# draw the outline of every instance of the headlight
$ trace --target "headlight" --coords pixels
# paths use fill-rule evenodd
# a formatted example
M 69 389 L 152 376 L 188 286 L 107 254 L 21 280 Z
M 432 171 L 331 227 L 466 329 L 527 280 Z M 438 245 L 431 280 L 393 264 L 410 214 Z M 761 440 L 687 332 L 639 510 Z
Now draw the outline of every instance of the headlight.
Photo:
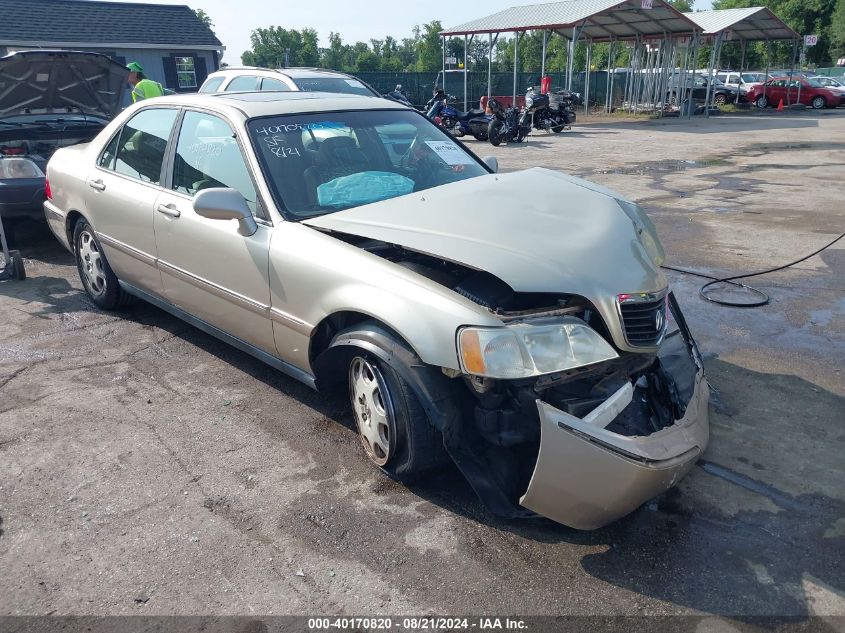
M 35 162 L 25 158 L 11 157 L 3 157 L 0 161 L 0 179 L 43 178 L 45 175 Z
M 651 220 L 643 210 L 637 205 L 628 201 L 617 199 L 617 203 L 633 222 L 636 228 L 639 240 L 649 255 L 656 266 L 661 266 L 665 261 L 665 252 L 658 238 L 656 228 Z
M 501 379 L 527 378 L 571 369 L 619 357 L 617 353 L 601 336 L 582 321 L 571 316 L 529 323 L 521 323 L 495 328 L 466 327 L 460 330 L 458 337 L 459 354 L 463 371 L 468 374 Z

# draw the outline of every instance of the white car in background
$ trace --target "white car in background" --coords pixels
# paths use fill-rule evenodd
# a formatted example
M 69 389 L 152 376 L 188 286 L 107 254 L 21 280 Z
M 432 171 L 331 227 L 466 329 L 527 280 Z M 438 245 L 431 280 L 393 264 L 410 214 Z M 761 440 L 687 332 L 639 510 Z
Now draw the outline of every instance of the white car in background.
M 367 84 L 348 74 L 330 70 L 315 68 L 296 68 L 274 69 L 255 67 L 229 67 L 208 75 L 198 92 L 203 93 L 255 91 L 312 92 L 337 93 L 381 97 L 379 93 Z
M 821 86 L 838 93 L 845 93 L 845 78 L 841 81 L 831 77 L 823 76 L 815 76 L 810 78 Z

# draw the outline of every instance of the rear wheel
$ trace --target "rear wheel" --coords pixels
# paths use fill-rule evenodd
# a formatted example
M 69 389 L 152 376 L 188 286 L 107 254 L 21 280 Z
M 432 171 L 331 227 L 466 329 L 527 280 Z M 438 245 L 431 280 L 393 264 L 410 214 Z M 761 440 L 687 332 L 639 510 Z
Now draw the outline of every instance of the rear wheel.
M 74 229 L 74 251 L 81 281 L 86 292 L 95 304 L 102 309 L 109 310 L 127 304 L 130 298 L 120 287 L 118 281 L 107 260 L 93 229 L 86 220 L 80 218 Z
M 488 126 L 488 138 L 490 142 L 493 146 L 499 146 L 502 141 L 501 132 L 502 126 L 502 122 L 496 119 L 493 119 Z
M 768 102 L 767 97 L 763 95 L 759 95 L 755 101 L 756 108 L 757 107 L 761 109 L 765 108 L 768 106 Z
M 822 96 L 817 96 L 812 99 L 811 104 L 814 109 L 824 109 L 827 105 L 825 100 Z

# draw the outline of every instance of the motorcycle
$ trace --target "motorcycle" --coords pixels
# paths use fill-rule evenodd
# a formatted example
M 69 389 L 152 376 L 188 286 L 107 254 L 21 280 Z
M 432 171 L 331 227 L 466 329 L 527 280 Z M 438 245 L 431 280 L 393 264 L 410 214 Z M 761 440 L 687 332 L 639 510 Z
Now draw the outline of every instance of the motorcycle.
M 492 145 L 498 146 L 503 142 L 522 142 L 531 130 L 530 125 L 526 125 L 520 122 L 524 117 L 524 112 L 512 105 L 505 108 L 495 99 L 490 99 L 488 106 L 493 114 L 488 126 L 488 136 Z
M 383 95 L 384 97 L 398 102 L 409 107 L 414 107 L 410 101 L 407 97 L 402 89 L 402 85 L 397 85 L 394 90 Z
M 563 129 L 570 129 L 572 124 L 576 122 L 576 117 L 575 108 L 584 104 L 580 93 L 572 92 L 565 90 L 556 90 L 554 94 L 557 101 L 557 108 L 562 117 L 566 127 Z
M 559 91 L 554 94 L 558 97 L 558 104 L 553 106 L 550 99 L 549 95 L 539 93 L 534 86 L 528 88 L 525 97 L 525 107 L 521 116 L 520 125 L 530 128 L 558 133 L 570 128 L 576 117 L 572 108 L 576 101 L 581 99 L 579 94 L 566 91 Z
M 474 109 L 464 112 L 458 110 L 449 102 L 454 102 L 456 98 L 438 91 L 428 103 L 426 116 L 455 137 L 462 137 L 469 134 L 478 140 L 488 140 L 488 125 L 492 118 L 480 109 Z

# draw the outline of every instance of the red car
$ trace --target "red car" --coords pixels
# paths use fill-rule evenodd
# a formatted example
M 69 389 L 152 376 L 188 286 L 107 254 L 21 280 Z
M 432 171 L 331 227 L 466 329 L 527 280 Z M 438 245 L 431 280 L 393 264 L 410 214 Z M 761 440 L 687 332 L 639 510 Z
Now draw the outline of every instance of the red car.
M 793 77 L 791 81 L 788 77 L 775 77 L 766 82 L 764 95 L 764 83 L 755 84 L 749 87 L 745 96 L 746 100 L 760 108 L 764 108 L 770 105 L 776 106 L 782 98 L 784 105 L 799 102 L 799 84 L 800 86 L 800 103 L 817 109 L 834 108 L 845 104 L 845 94 L 826 88 L 812 78 Z

